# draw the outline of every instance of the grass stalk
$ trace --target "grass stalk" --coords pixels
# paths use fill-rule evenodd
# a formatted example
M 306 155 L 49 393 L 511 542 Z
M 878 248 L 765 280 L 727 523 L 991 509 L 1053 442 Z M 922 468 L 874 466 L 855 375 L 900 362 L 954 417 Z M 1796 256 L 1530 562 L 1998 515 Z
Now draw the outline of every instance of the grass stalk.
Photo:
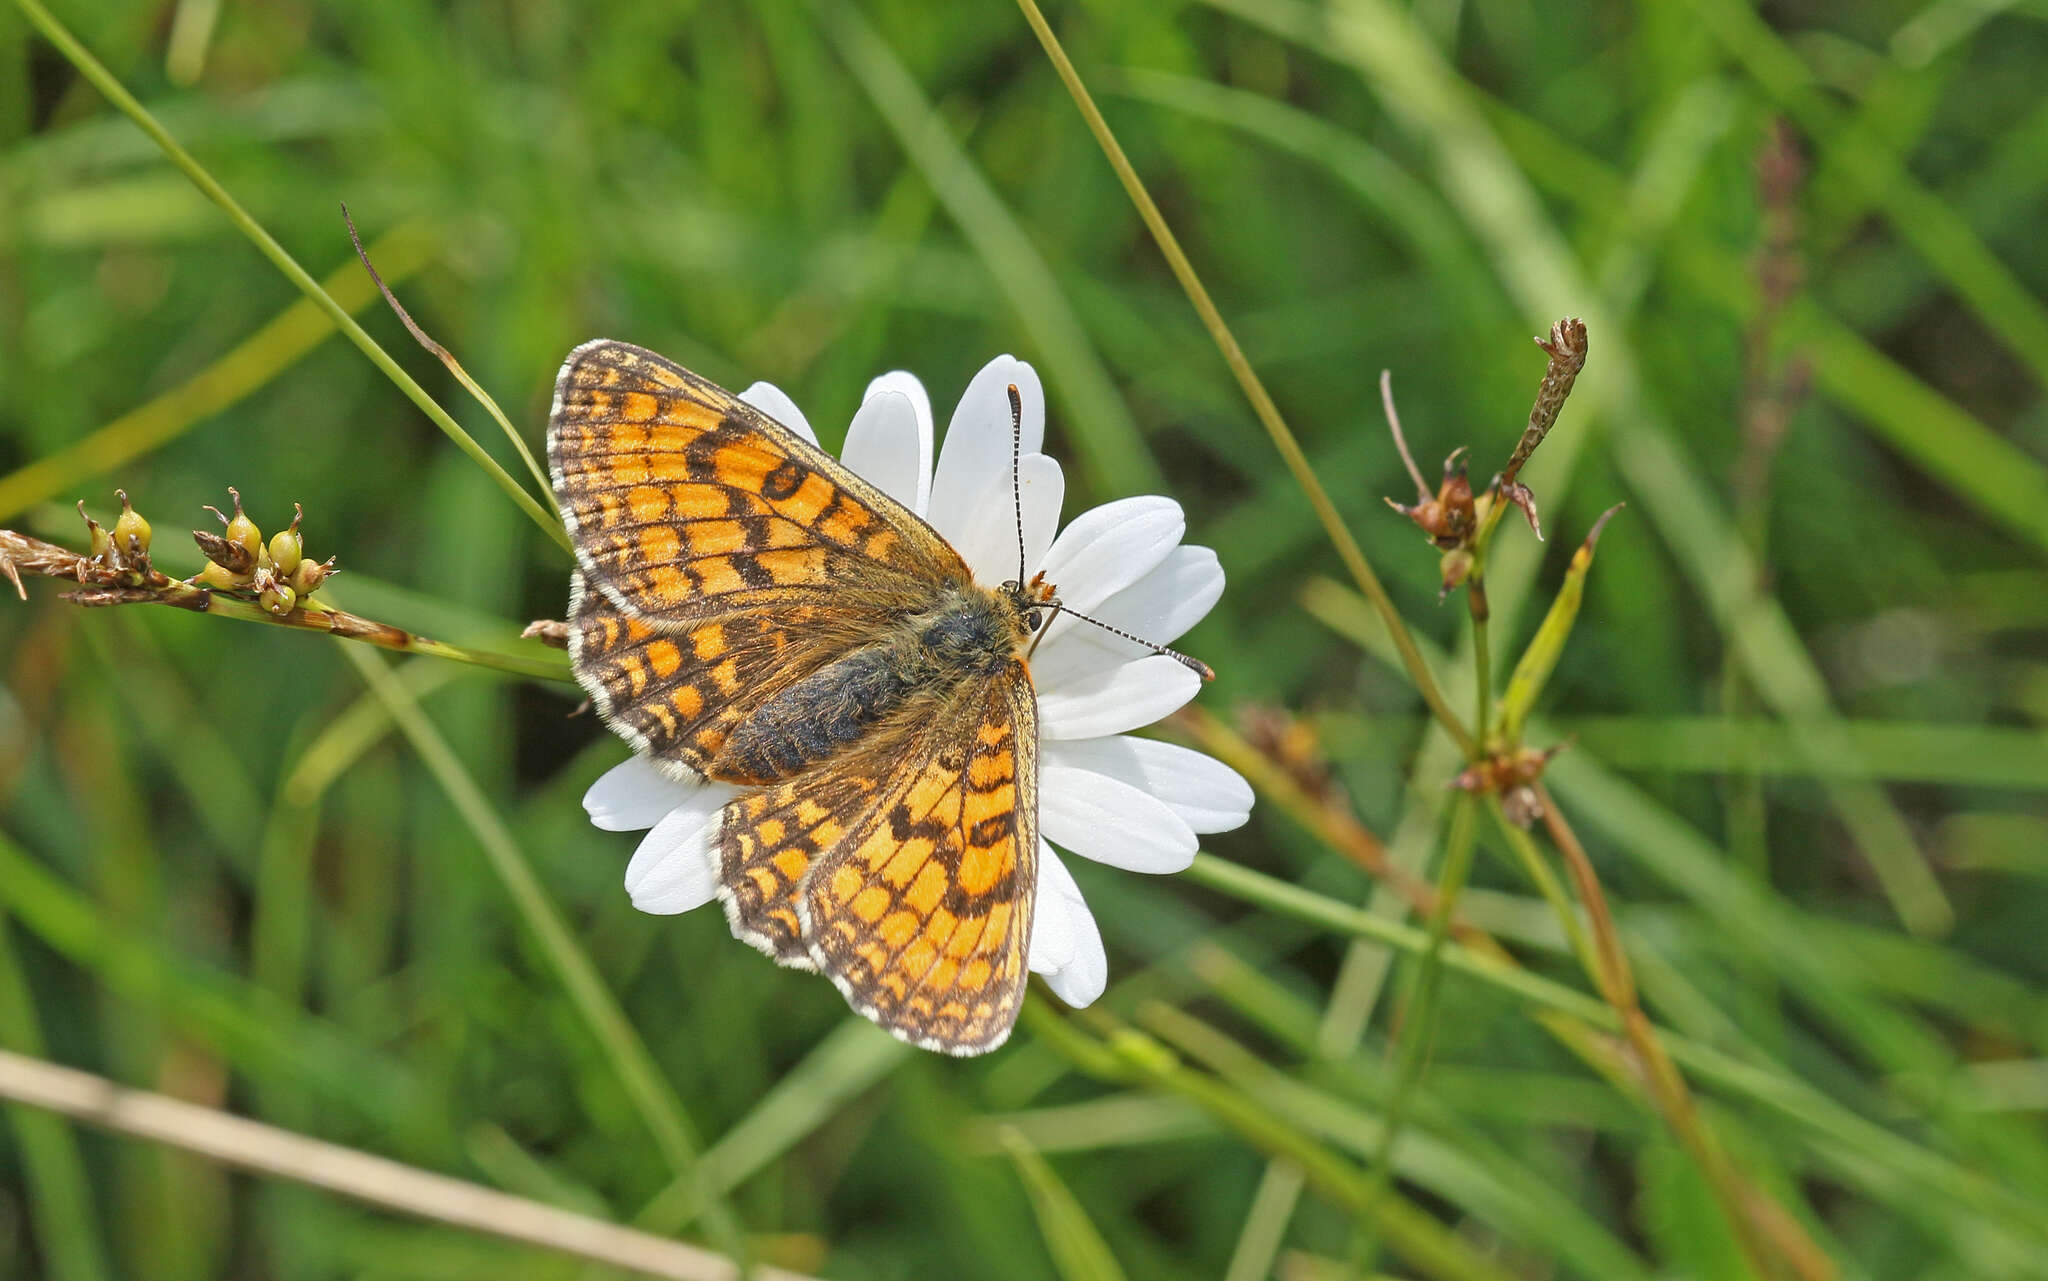
M 293 285 L 294 285 L 467 456 L 485 471 L 510 499 L 565 552 L 574 551 L 558 515 L 518 484 L 355 320 L 156 119 L 120 82 L 39 0 L 15 0 L 20 9 L 58 52 L 162 150 L 166 156 Z
M 1473 735 L 1451 708 L 1376 572 L 1342 519 L 1305 454 L 1141 179 L 1128 159 L 1035 0 L 1018 0 L 1019 6 L 1108 161 L 1280 455 L 1307 499 L 1349 574 L 1378 612 L 1401 656 L 1403 667 L 1441 725 L 1468 758 L 1474 749 Z
M 1469 875 L 1476 845 L 1476 797 L 1463 793 L 1452 808 L 1434 906 L 1428 918 L 1426 946 L 1413 970 L 1400 1024 L 1398 1056 L 1394 1089 L 1386 1107 L 1382 1133 L 1371 1164 L 1371 1178 L 1375 1196 L 1384 1196 L 1392 1185 L 1394 1150 L 1404 1126 L 1433 1043 L 1442 973 L 1442 954 L 1458 898 Z M 1377 1246 L 1362 1233 L 1354 1256 L 1363 1264 L 1371 1263 Z
M 51 1281 L 106 1281 L 113 1276 L 101 1244 L 103 1230 L 77 1140 L 62 1120 L 24 1105 L 5 1108 L 15 1136 L 24 1181 L 28 1214 Z M 47 1053 L 33 997 L 8 928 L 8 913 L 0 906 L 0 1051 L 38 1057 Z

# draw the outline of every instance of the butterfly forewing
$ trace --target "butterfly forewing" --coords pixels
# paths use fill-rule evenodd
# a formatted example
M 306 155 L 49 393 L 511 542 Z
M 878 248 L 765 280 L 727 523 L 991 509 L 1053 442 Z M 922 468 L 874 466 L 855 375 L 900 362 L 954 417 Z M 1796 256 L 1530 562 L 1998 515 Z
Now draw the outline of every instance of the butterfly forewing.
M 934 578 L 971 579 L 959 556 L 911 513 L 805 440 L 738 398 L 657 355 L 623 343 L 601 341 L 576 349 L 558 377 L 549 448 L 557 500 L 572 528 L 579 562 L 587 577 L 627 612 L 655 621 L 683 621 L 715 611 L 733 598 L 750 604 L 825 599 L 841 585 L 858 585 L 876 605 L 916 602 Z

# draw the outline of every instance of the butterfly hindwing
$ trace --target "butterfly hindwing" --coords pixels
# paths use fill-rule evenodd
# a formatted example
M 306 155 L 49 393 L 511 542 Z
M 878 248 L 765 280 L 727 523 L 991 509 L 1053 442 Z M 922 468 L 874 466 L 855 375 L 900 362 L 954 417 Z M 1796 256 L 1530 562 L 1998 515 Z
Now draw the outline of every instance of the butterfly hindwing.
M 739 722 L 781 689 L 818 669 L 882 624 L 876 615 L 857 608 L 830 608 L 808 602 L 729 610 L 685 624 L 655 624 L 620 610 L 604 593 L 591 589 L 579 573 L 572 582 L 569 641 L 572 670 L 606 722 L 639 751 L 666 765 L 683 767 L 687 776 L 710 777 L 718 752 Z
M 1027 953 L 1037 877 L 1036 710 L 1029 674 L 1019 660 L 995 676 L 961 685 L 937 715 L 881 760 L 855 753 L 840 771 L 879 781 L 833 844 L 812 854 L 791 903 L 812 962 L 835 982 L 854 1008 L 893 1033 L 924 1047 L 956 1054 L 982 1053 L 1002 1043 L 1013 1025 L 1027 983 Z

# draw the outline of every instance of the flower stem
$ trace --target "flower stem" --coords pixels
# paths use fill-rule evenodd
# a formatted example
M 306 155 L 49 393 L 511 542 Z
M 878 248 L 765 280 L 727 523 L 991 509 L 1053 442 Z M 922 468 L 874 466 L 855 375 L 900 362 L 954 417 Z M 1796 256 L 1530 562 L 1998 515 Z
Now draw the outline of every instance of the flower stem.
M 564 682 L 572 680 L 565 655 L 536 645 L 531 653 L 511 654 L 471 648 L 432 639 L 311 600 L 279 615 L 242 596 L 198 586 L 151 571 L 116 575 L 96 572 L 92 562 L 69 548 L 0 528 L 0 574 L 12 579 L 25 598 L 18 574 L 76 580 L 83 586 L 66 597 L 85 607 L 154 603 L 206 615 L 320 633 L 393 651 L 447 659 L 517 675 Z
M 1428 920 L 1427 946 L 1414 970 L 1401 1023 L 1399 1057 L 1394 1090 L 1384 1112 L 1384 1125 L 1372 1164 L 1372 1196 L 1385 1196 L 1393 1180 L 1393 1154 L 1432 1044 L 1438 995 L 1441 987 L 1443 949 L 1457 901 L 1469 875 L 1476 846 L 1476 797 L 1470 793 L 1460 794 L 1453 808 L 1445 838 L 1445 854 L 1437 888 L 1435 907 Z M 1368 1228 L 1361 1228 L 1354 1258 L 1368 1266 L 1377 1248 Z
M 1301 488 L 1350 575 L 1380 615 L 1391 636 L 1405 668 L 1432 713 L 1466 758 L 1474 751 L 1472 734 L 1450 707 L 1382 583 L 1321 484 L 1300 445 L 1238 343 L 1166 221 L 1116 139 L 1035 1 L 1018 0 L 1019 6 L 1103 152 L 1295 480 Z

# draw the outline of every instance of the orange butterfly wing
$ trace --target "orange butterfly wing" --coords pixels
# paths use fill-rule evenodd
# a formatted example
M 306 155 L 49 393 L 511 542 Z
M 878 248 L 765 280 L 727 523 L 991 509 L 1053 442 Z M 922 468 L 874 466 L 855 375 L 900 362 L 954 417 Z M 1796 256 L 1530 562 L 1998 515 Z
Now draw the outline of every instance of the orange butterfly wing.
M 1017 660 L 995 678 L 964 683 L 943 706 L 911 709 L 890 730 L 823 769 L 729 803 L 719 825 L 722 895 L 735 933 L 786 964 L 823 970 L 857 1011 L 913 1045 L 955 1054 L 979 1054 L 1001 1045 L 1014 1023 L 1028 979 L 1027 954 L 1037 879 L 1036 705 L 1027 669 Z

